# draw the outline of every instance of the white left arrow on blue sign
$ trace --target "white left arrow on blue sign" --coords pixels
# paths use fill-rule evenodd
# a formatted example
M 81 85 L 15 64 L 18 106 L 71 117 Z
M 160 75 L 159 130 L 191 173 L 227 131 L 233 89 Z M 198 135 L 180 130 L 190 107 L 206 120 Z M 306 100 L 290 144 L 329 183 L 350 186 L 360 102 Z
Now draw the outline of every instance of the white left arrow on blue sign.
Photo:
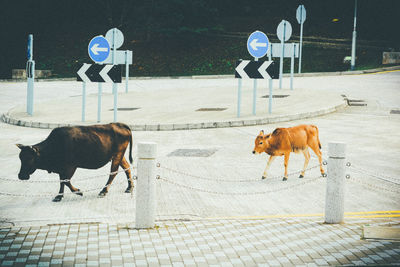
M 251 46 L 253 50 L 258 50 L 258 47 L 267 47 L 267 43 L 258 42 L 258 39 L 253 39 L 250 44 L 250 46 Z
M 85 82 L 91 82 L 91 81 L 87 75 L 85 74 L 87 70 L 91 67 L 92 64 L 90 64 L 84 63 L 82 67 L 79 69 L 77 73 L 84 83 Z
M 99 44 L 97 43 L 95 44 L 90 48 L 93 53 L 93 54 L 98 55 L 99 55 L 99 52 L 108 52 L 109 50 L 109 48 L 107 47 L 99 47 Z
M 88 53 L 91 59 L 95 62 L 100 63 L 106 60 L 108 57 L 110 53 L 110 45 L 106 38 L 100 35 L 95 37 L 90 41 L 90 42 L 88 46 Z

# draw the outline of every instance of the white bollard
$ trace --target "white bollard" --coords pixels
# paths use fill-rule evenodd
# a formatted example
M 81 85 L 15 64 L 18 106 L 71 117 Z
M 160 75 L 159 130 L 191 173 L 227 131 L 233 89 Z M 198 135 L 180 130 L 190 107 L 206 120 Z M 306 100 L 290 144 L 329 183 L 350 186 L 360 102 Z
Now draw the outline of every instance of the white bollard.
M 344 216 L 344 201 L 345 179 L 345 164 L 346 144 L 344 143 L 336 142 L 334 143 L 328 143 L 328 155 L 327 180 L 326 198 L 325 205 L 325 223 L 335 224 L 343 222 Z
M 156 177 L 156 164 L 157 144 L 150 142 L 146 143 L 138 143 L 138 159 L 137 174 L 136 197 L 136 228 L 139 229 L 154 228 L 155 224 L 156 202 L 156 189 L 155 185 Z

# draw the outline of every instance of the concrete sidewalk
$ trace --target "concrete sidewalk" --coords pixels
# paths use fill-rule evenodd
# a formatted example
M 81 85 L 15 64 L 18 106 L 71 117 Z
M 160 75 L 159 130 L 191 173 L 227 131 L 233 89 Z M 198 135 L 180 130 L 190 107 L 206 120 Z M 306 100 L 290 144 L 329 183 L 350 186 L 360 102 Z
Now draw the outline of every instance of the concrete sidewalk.
M 307 88 L 283 89 L 274 89 L 273 93 L 272 114 L 268 113 L 268 89 L 266 81 L 259 81 L 256 97 L 256 115 L 252 115 L 253 91 L 253 80 L 243 80 L 241 111 L 241 116 L 237 117 L 238 94 L 237 79 L 229 78 L 221 79 L 178 79 L 168 83 L 162 80 L 155 80 L 129 81 L 130 93 L 124 93 L 124 84 L 119 85 L 118 106 L 118 121 L 126 123 L 135 131 L 148 130 L 181 130 L 256 125 L 310 118 L 330 113 L 345 106 L 346 102 L 338 92 L 329 92 Z M 77 95 L 36 103 L 33 116 L 27 115 L 25 105 L 16 106 L 2 116 L 3 121 L 16 125 L 38 128 L 53 128 L 68 125 L 97 124 L 97 116 L 98 96 L 94 92 L 97 88 L 97 84 L 88 84 L 88 95 L 86 101 L 86 120 L 82 123 L 82 95 Z M 101 119 L 102 123 L 114 122 L 113 111 L 114 96 L 110 92 L 108 85 L 104 85 Z M 52 87 L 57 88 L 73 88 L 78 91 L 81 86 L 79 82 L 56 81 L 36 84 L 37 90 L 47 90 Z M 285 79 L 286 84 L 289 79 Z
M 363 228 L 367 224 L 371 227 L 399 227 L 399 222 L 388 219 L 346 219 L 347 223 L 334 225 L 324 224 L 318 219 L 278 218 L 274 219 L 238 220 L 230 219 L 191 221 L 168 221 L 158 222 L 156 229 L 138 230 L 128 224 L 123 225 L 95 223 L 90 224 L 50 225 L 38 227 L 14 227 L 0 229 L 0 266 L 6 266 L 329 266 L 396 265 L 400 263 L 400 241 L 373 239 L 363 239 Z

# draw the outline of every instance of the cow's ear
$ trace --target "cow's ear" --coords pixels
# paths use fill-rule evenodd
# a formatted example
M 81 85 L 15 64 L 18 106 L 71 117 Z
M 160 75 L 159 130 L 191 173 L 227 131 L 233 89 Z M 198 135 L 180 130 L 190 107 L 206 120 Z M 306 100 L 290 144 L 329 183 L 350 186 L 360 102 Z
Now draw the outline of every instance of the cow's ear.
M 36 154 L 39 154 L 39 149 L 38 151 L 37 147 L 30 146 L 31 150 Z
M 21 144 L 16 144 L 17 147 L 22 150 L 24 146 Z

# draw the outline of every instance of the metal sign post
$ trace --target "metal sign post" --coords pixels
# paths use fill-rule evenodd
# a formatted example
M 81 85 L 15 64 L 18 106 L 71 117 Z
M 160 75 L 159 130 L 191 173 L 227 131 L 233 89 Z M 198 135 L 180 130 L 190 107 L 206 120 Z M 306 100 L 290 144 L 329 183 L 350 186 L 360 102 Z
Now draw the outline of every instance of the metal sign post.
M 101 112 L 102 96 L 102 84 L 100 83 L 98 83 L 98 107 L 97 122 L 101 122 Z
M 237 115 L 238 119 L 240 117 L 241 109 L 241 94 L 242 80 L 240 77 L 238 80 L 238 96 L 237 111 Z
M 257 91 L 257 79 L 254 79 L 253 82 L 253 107 L 252 114 L 255 115 L 256 115 L 256 107 Z M 255 57 L 254 60 L 257 61 L 258 61 L 258 58 Z
M 33 59 L 33 36 L 31 33 L 28 37 L 27 60 L 28 59 L 26 68 L 27 80 L 27 112 L 29 115 L 33 115 L 33 107 L 34 91 L 34 87 L 35 67 L 35 62 Z
M 127 50 L 125 51 L 119 51 L 118 48 L 122 46 L 124 39 L 123 33 L 118 28 L 113 28 L 108 31 L 105 36 L 100 35 L 96 36 L 89 42 L 88 49 L 88 54 L 93 61 L 100 64 L 113 64 L 111 65 L 93 65 L 87 64 L 88 66 L 84 65 L 78 72 L 78 80 L 86 82 L 99 82 L 98 86 L 98 108 L 97 121 L 101 122 L 101 102 L 102 86 L 100 82 L 113 82 L 112 88 L 114 97 L 114 122 L 117 122 L 118 100 L 118 88 L 116 83 L 120 83 L 121 74 L 120 68 L 113 68 L 119 65 L 125 65 L 126 67 L 125 75 L 126 83 L 126 92 L 128 92 L 129 69 L 129 65 L 132 64 L 132 51 Z
M 254 57 L 255 61 L 258 61 L 258 59 L 263 57 L 267 54 L 269 47 L 269 42 L 268 38 L 265 33 L 264 33 L 260 31 L 254 31 L 249 37 L 247 41 L 247 48 L 250 54 Z M 257 83 L 256 79 L 254 79 L 253 88 L 253 107 L 252 114 L 256 116 L 256 109 L 257 87 Z
M 271 79 L 269 79 L 269 100 L 268 111 L 270 115 L 272 112 L 272 102 L 273 86 L 273 80 Z M 268 54 L 268 60 L 271 61 L 272 61 L 272 49 L 269 49 Z
M 290 89 L 293 90 L 293 83 L 294 69 L 294 65 L 295 49 L 295 43 L 292 43 L 292 47 L 291 60 L 291 65 L 290 82 Z
M 281 40 L 281 50 L 280 64 L 279 77 L 279 87 L 281 90 L 282 86 L 283 66 L 283 62 L 285 51 L 284 46 L 284 42 L 290 39 L 292 33 L 292 29 L 291 25 L 288 21 L 282 20 L 278 26 L 277 29 L 277 35 L 279 40 Z
M 355 4 L 354 19 L 353 29 L 352 46 L 351 63 L 351 70 L 353 70 L 355 69 L 356 51 L 356 36 L 357 34 L 356 29 L 357 11 L 357 0 L 355 0 Z
M 298 9 L 297 7 L 296 16 L 297 20 L 300 25 L 300 47 L 299 60 L 299 64 L 298 73 L 301 73 L 302 54 L 302 49 L 303 31 L 303 25 L 306 19 L 306 10 L 304 6 L 305 5 L 299 5 Z
M 128 93 L 128 87 L 129 75 L 129 71 L 128 56 L 128 52 L 130 51 L 126 50 L 125 53 L 125 73 L 126 89 L 126 93 Z

